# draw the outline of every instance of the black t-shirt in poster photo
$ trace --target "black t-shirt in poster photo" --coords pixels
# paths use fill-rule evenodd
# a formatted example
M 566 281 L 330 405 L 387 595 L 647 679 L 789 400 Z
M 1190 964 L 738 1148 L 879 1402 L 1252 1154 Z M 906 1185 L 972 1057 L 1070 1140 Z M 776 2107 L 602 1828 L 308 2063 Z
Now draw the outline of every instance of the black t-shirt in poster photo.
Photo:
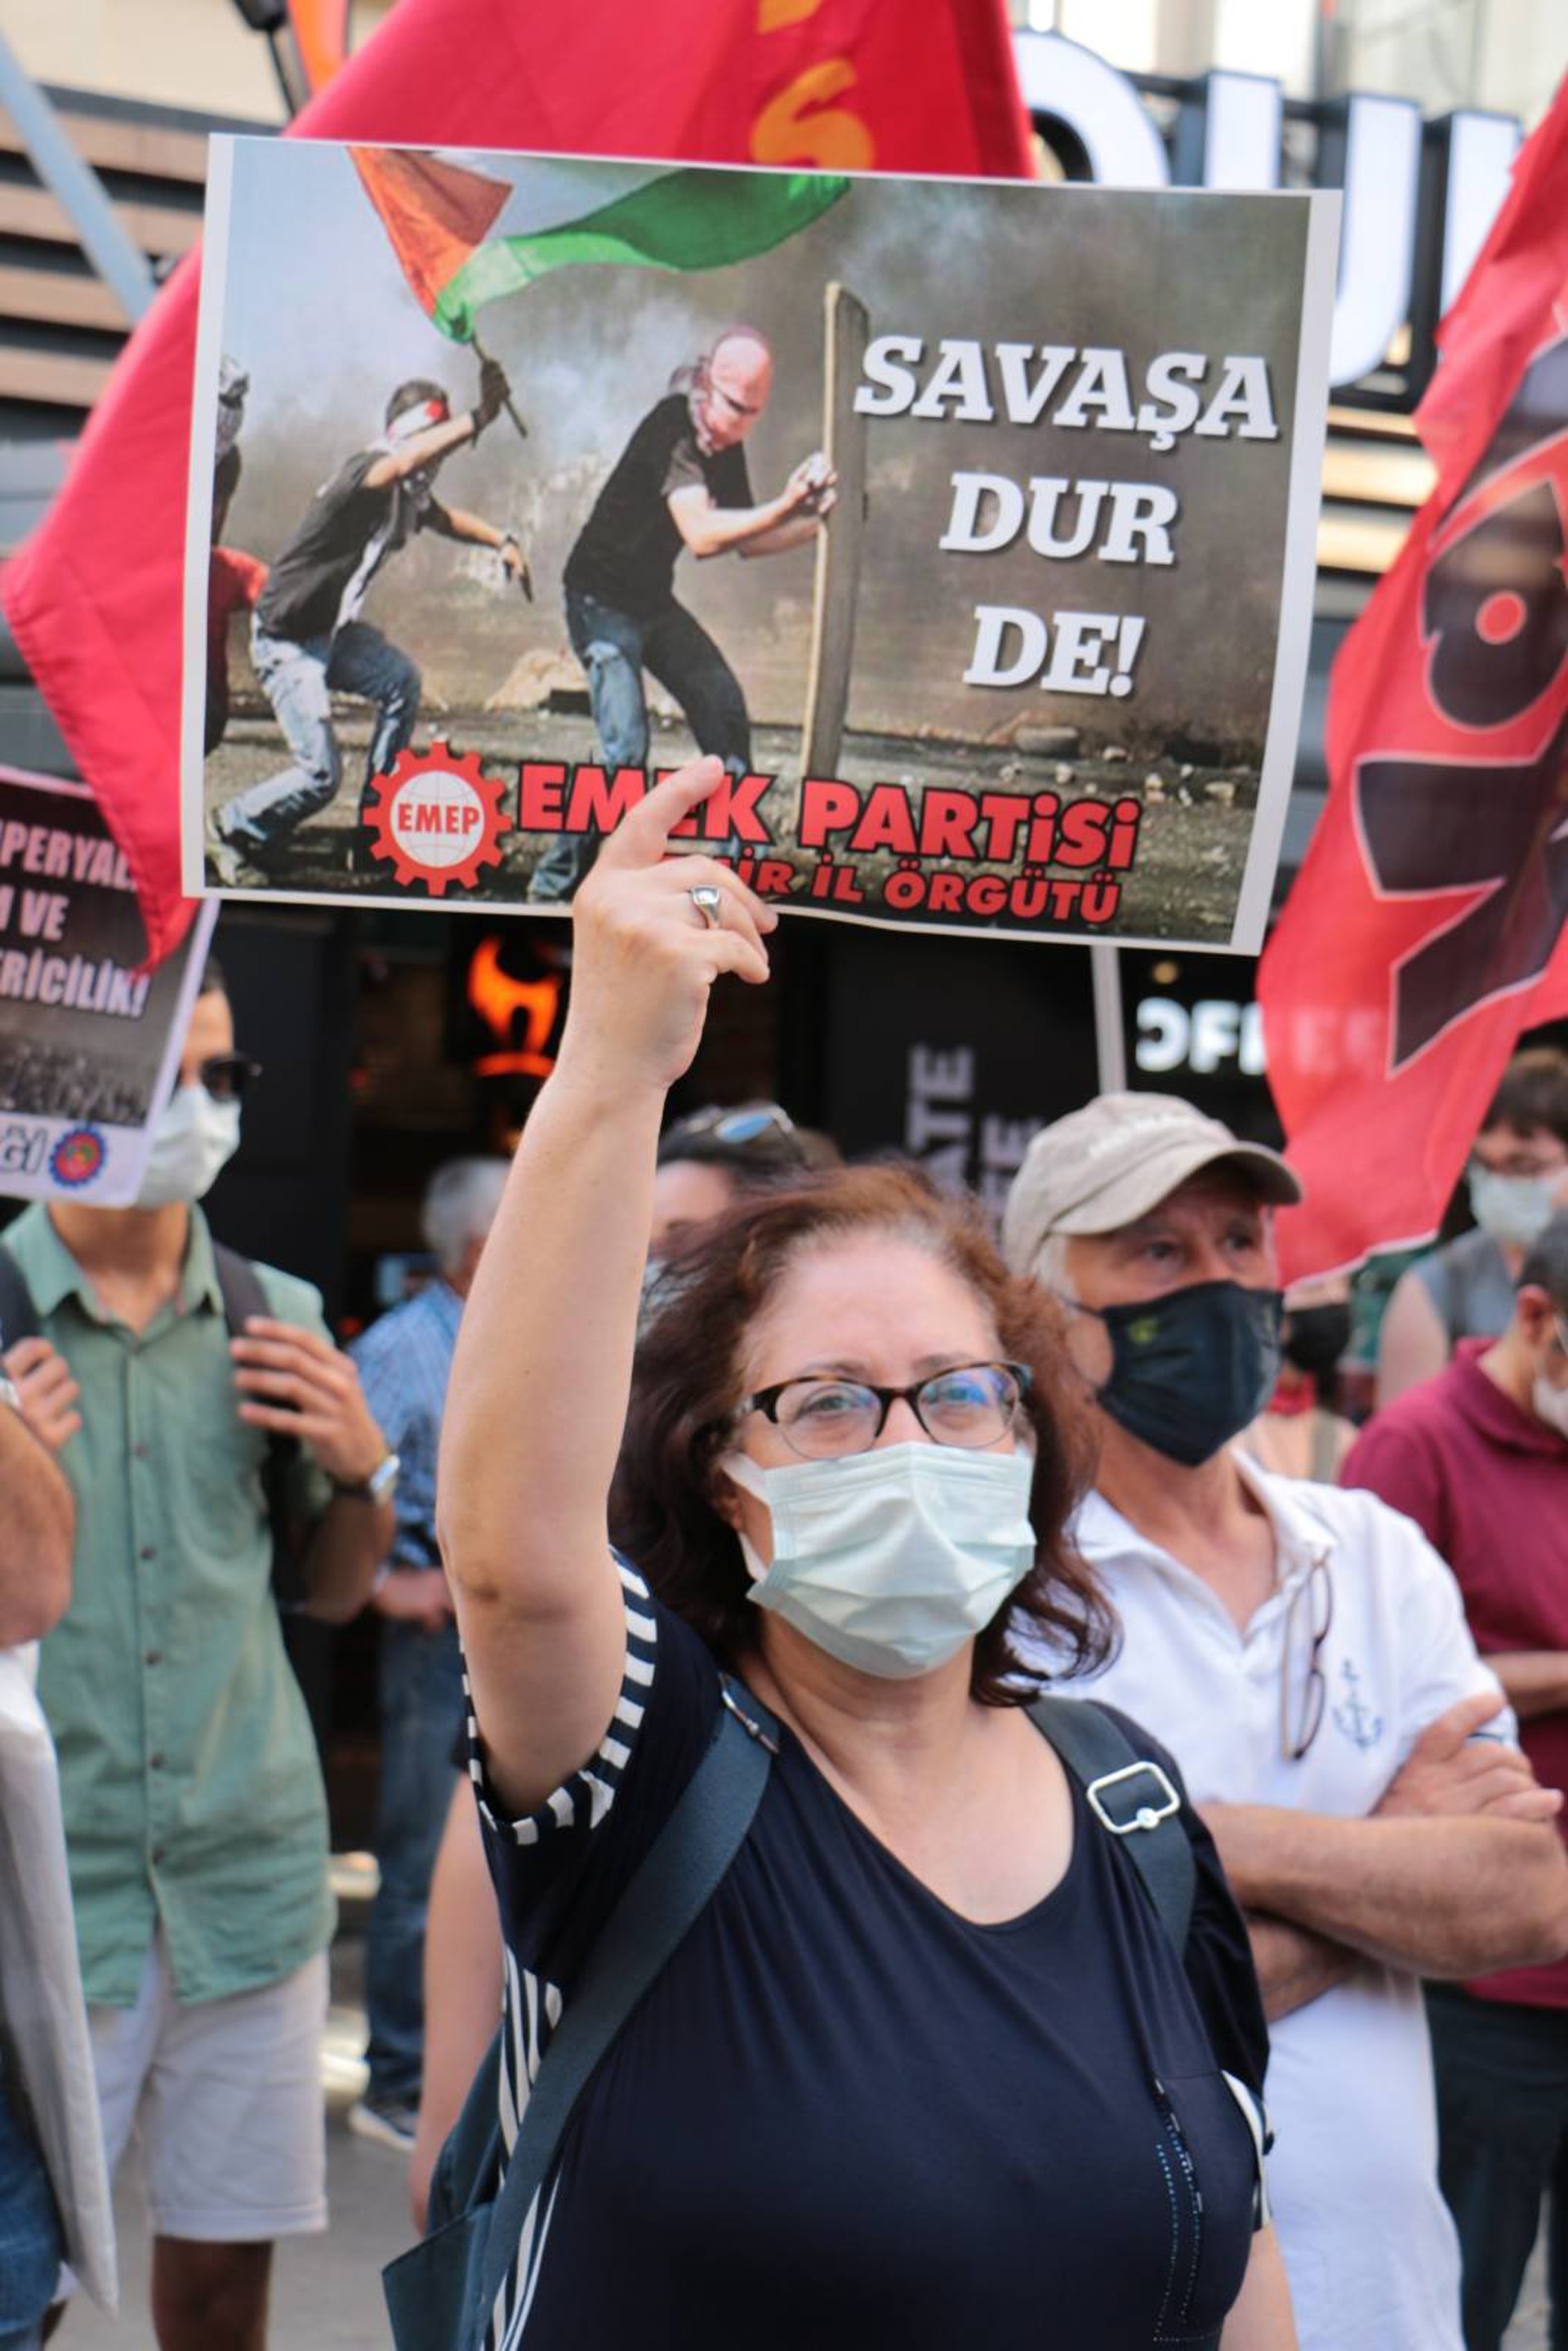
M 406 480 L 371 488 L 365 479 L 384 451 L 371 448 L 354 454 L 314 495 L 303 519 L 272 566 L 256 608 L 259 626 L 269 635 L 298 643 L 330 637 L 337 628 L 356 617 L 381 565 L 417 530 L 445 519 L 426 482 Z
M 753 504 L 744 450 L 737 444 L 709 454 L 701 449 L 686 394 L 674 392 L 660 401 L 637 427 L 604 486 L 568 558 L 565 584 L 638 620 L 652 619 L 673 600 L 674 566 L 685 544 L 666 504 L 672 494 L 693 484 L 704 484 L 716 507 L 738 510 Z
M 1013 2341 L 1040 2351 L 1143 2351 L 1155 2343 L 1216 2346 L 1249 2257 L 1267 2037 L 1245 1929 L 1201 1822 L 1186 1812 L 1198 1885 L 1184 1966 L 1127 1863 L 1072 1782 L 1073 1853 L 1061 1883 L 1021 1917 L 979 1926 L 946 1907 L 862 1823 L 786 1728 L 760 1809 L 728 1874 L 593 2077 L 523 2232 L 494 2341 L 507 2351 L 599 2351 L 614 2343 L 747 2351 L 954 2351 L 958 2345 Z M 507 2136 L 591 1947 L 705 1752 L 720 1702 L 716 1666 L 702 1640 L 624 1568 L 629 1659 L 615 1721 L 594 1759 L 527 1821 L 485 1821 L 507 1953 L 502 2131 Z M 1138 1754 L 1175 1770 L 1144 1733 L 1124 1723 Z

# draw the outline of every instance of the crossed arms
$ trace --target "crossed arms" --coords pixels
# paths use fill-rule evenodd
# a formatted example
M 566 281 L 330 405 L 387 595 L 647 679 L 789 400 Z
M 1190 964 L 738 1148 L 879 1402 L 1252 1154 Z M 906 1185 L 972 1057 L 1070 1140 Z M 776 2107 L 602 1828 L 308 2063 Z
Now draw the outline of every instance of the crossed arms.
M 1204 1807 L 1234 1892 L 1249 1915 L 1256 1961 L 1270 2020 L 1291 2012 L 1348 1976 L 1360 1958 L 1429 1977 L 1457 1979 L 1517 1966 L 1552 1963 L 1568 1954 L 1568 1863 L 1553 1823 L 1563 1798 L 1536 1784 L 1528 1761 L 1519 1750 L 1477 1734 L 1502 1703 L 1492 1692 L 1465 1698 L 1427 1727 L 1370 1817 L 1352 1820 L 1256 1804 Z

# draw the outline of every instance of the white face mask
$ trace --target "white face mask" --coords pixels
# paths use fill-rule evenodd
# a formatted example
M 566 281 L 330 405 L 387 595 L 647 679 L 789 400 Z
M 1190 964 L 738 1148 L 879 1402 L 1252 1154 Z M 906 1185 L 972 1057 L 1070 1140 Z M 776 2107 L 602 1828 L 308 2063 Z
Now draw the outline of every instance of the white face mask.
M 1568 1389 L 1555 1387 L 1543 1374 L 1536 1377 L 1532 1389 L 1532 1407 L 1536 1416 L 1568 1440 Z
M 749 1596 L 844 1664 L 882 1678 L 909 1678 L 941 1667 L 988 1623 L 1035 1562 L 1036 1538 L 1028 1514 L 1034 1457 L 1024 1449 L 1005 1455 L 913 1442 L 828 1460 L 806 1460 L 765 1469 L 745 1455 L 731 1455 L 720 1465 L 737 1485 L 767 1505 L 772 1521 L 773 1561 L 767 1568 L 742 1535 L 740 1547 L 755 1581 Z
M 1558 1388 L 1542 1371 L 1534 1379 L 1531 1395 L 1532 1408 L 1538 1419 L 1568 1439 L 1568 1388 Z M 1568 1342 L 1560 1324 L 1554 1328 L 1560 1348 L 1568 1353 Z
M 240 1138 L 240 1106 L 237 1100 L 217 1102 L 199 1081 L 176 1090 L 154 1131 L 143 1177 L 134 1205 L 147 1209 L 177 1202 L 188 1204 L 203 1198 L 237 1148 Z
M 1469 1171 L 1468 1185 L 1470 1205 L 1478 1225 L 1500 1244 L 1528 1248 L 1541 1234 L 1554 1214 L 1553 1194 L 1563 1179 L 1561 1170 L 1539 1176 L 1509 1176 L 1478 1165 Z

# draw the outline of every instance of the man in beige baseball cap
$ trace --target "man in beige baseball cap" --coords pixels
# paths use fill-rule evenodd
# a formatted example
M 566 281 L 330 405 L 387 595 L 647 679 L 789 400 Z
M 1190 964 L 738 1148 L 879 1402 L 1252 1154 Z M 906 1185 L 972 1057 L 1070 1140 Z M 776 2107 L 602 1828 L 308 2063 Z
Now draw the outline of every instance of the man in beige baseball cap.
M 1207 1117 L 1184 1100 L 1164 1094 L 1122 1092 L 1103 1095 L 1036 1134 L 1008 1198 L 1003 1245 L 1015 1270 L 1030 1270 L 1040 1242 L 1050 1234 L 1098 1234 L 1129 1224 L 1205 1168 L 1229 1165 L 1249 1181 L 1258 1198 L 1273 1205 L 1291 1205 L 1301 1199 L 1301 1186 L 1284 1160 L 1271 1149 L 1240 1141 L 1218 1120 Z
M 1416 1527 L 1367 1495 L 1268 1475 L 1232 1444 L 1268 1395 L 1278 1368 L 1281 1303 L 1270 1212 L 1301 1196 L 1286 1162 L 1176 1097 L 1129 1093 L 1103 1096 L 1035 1136 L 1003 1217 L 1004 1254 L 1070 1309 L 1065 1344 L 1097 1407 L 1100 1462 L 1073 1532 L 1124 1628 L 1121 1649 L 1092 1687 L 1169 1747 L 1207 1821 L 1247 1919 L 1273 2035 L 1267 2095 L 1279 2142 L 1270 2168 L 1274 2211 L 1303 2351 L 1461 2351 L 1458 2241 L 1437 2187 L 1430 2062 L 1417 1977 L 1469 1975 L 1568 1941 L 1568 1874 L 1548 1817 L 1557 1805 L 1515 1749 L 1500 1688 L 1476 1655 L 1449 1573 Z

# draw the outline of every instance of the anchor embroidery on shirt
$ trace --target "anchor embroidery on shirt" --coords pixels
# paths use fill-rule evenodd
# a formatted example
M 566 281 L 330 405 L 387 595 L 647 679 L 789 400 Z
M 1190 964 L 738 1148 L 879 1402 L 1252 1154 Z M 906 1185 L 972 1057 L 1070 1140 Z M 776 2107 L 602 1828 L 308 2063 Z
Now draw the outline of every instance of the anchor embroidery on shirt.
M 1332 1708 L 1334 1722 L 1343 1734 L 1362 1750 L 1371 1749 L 1382 1736 L 1384 1728 L 1383 1719 L 1365 1705 L 1360 1694 L 1360 1677 L 1353 1662 L 1347 1658 L 1342 1665 L 1342 1677 L 1344 1686 L 1344 1699 Z

